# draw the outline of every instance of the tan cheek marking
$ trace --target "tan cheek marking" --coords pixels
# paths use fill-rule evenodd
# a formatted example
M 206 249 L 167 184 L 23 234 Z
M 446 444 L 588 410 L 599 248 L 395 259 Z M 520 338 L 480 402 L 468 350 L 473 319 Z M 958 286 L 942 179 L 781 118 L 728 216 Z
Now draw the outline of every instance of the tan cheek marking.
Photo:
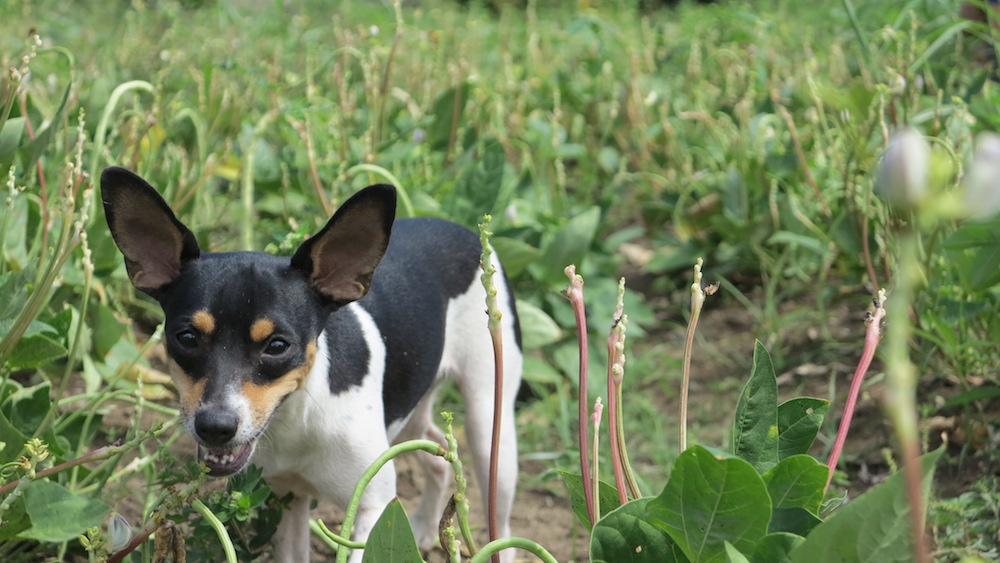
M 273 334 L 275 326 L 271 320 L 265 318 L 261 318 L 254 321 L 250 329 L 250 335 L 253 342 L 261 342 Z
M 170 369 L 173 382 L 177 389 L 181 403 L 183 413 L 187 416 L 192 416 L 196 411 L 202 399 L 206 382 L 205 378 L 196 382 L 189 376 L 172 360 L 170 360 Z
M 199 310 L 192 315 L 191 322 L 194 327 L 204 334 L 209 334 L 213 332 L 216 326 L 214 316 L 206 310 Z
M 317 350 L 316 342 L 312 342 L 307 345 L 305 363 L 301 366 L 291 371 L 269 384 L 261 385 L 245 381 L 241 389 L 243 394 L 251 405 L 255 425 L 263 425 L 280 402 L 284 397 L 303 387 L 315 361 Z

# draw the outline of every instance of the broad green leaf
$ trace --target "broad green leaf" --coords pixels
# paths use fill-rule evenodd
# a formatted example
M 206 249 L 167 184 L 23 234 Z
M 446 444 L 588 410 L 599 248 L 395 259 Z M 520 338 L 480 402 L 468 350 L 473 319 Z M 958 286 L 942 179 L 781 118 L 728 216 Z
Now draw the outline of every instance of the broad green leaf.
M 538 268 L 537 276 L 552 285 L 564 285 L 567 281 L 564 271 L 567 265 L 575 264 L 579 268 L 586 257 L 597 231 L 600 218 L 600 209 L 595 206 L 567 221 L 555 234 L 552 240 L 544 246 L 542 258 L 534 266 Z
M 768 470 L 778 462 L 778 439 L 779 433 L 777 413 L 777 385 L 773 366 L 769 355 L 762 343 L 756 340 L 753 358 L 753 364 L 750 376 L 742 391 L 736 408 L 731 439 L 731 452 L 750 463 L 760 474 Z
M 558 340 L 563 336 L 560 328 L 551 317 L 539 308 L 528 302 L 519 300 L 516 305 L 522 334 L 522 341 L 526 350 L 535 349 Z
M 767 239 L 767 244 L 772 245 L 782 244 L 800 247 L 810 251 L 820 256 L 827 256 L 833 253 L 825 241 L 816 238 L 795 233 L 788 231 L 777 231 Z
M 726 559 L 726 563 L 750 563 L 749 559 L 732 545 L 729 541 L 725 541 Z
M 501 236 L 493 236 L 490 241 L 503 266 L 505 272 L 508 277 L 513 278 L 517 276 L 538 259 L 542 253 L 539 249 L 527 243 L 517 239 Z
M 569 494 L 571 505 L 577 518 L 588 530 L 590 525 L 586 509 L 586 504 L 582 484 L 581 475 L 557 469 L 557 473 L 561 476 Z M 598 519 L 611 512 L 620 506 L 617 489 L 612 485 L 600 480 L 599 486 Z
M 457 181 L 449 199 L 449 218 L 465 225 L 475 225 L 481 222 L 484 214 L 496 214 L 502 212 L 503 205 L 500 201 L 506 157 L 503 147 L 498 141 L 484 142 L 471 166 Z
M 31 527 L 31 522 L 25 510 L 25 503 L 23 498 L 14 499 L 9 509 L 3 515 L 3 524 L 0 528 L 0 546 L 18 536 L 17 535 Z
M 5 170 L 9 168 L 17 148 L 24 130 L 25 121 L 23 116 L 10 118 L 4 123 L 0 124 L 0 164 Z
M 63 344 L 44 334 L 37 334 L 30 336 L 23 336 L 17 343 L 8 358 L 8 365 L 13 368 L 28 369 L 40 367 L 66 355 L 67 350 Z
M 469 96 L 470 86 L 469 82 L 464 82 L 456 88 L 449 89 L 440 95 L 434 103 L 434 109 L 432 113 L 435 117 L 433 124 L 429 127 L 427 140 L 433 150 L 442 151 L 448 149 L 452 137 L 452 133 L 458 126 L 462 119 L 462 114 Z
M 407 516 L 398 499 L 393 499 L 388 505 L 372 529 L 363 552 L 363 561 L 369 563 L 422 563 L 422 559 Z
M 801 507 L 814 514 L 818 514 L 819 507 L 823 498 L 828 468 L 807 455 L 796 455 L 783 460 L 762 476 L 775 509 Z
M 967 291 L 981 291 L 1000 283 L 1000 218 L 991 221 L 978 223 L 967 222 L 944 240 L 943 244 L 949 263 L 957 268 L 962 284 Z
M 789 400 L 778 406 L 777 414 L 779 435 L 778 442 L 778 458 L 782 459 L 799 454 L 807 454 L 818 432 L 822 425 L 830 404 L 828 400 L 804 397 Z
M 596 524 L 591 534 L 590 547 L 590 562 L 595 563 L 686 563 L 688 560 L 665 531 L 647 521 L 646 514 L 651 498 L 642 498 L 630 502 L 610 512 Z
M 50 383 L 43 383 L 34 386 L 21 389 L 9 396 L 0 406 L 0 410 L 18 431 L 27 436 L 32 436 L 53 406 L 50 398 L 51 388 Z
M 690 560 L 700 562 L 722 562 L 726 560 L 725 542 L 729 542 L 741 552 L 751 554 L 757 542 L 766 534 L 771 513 L 771 502 L 763 481 L 755 469 L 747 462 L 738 458 L 719 459 L 704 447 L 694 446 L 682 453 L 675 462 L 667 484 L 662 493 L 649 503 L 647 512 L 652 523 L 666 530 Z
M 884 482 L 848 503 L 810 533 L 806 540 L 790 553 L 792 563 L 826 563 L 859 562 L 882 563 L 907 563 L 912 560 L 912 537 L 909 504 L 907 498 L 905 472 L 899 471 Z M 922 456 L 924 513 L 936 462 L 943 452 L 943 448 Z
M 21 165 L 27 168 L 33 166 L 48 146 L 56 130 L 60 129 L 63 124 L 63 115 L 67 107 L 73 87 L 73 82 L 69 81 L 64 89 L 60 104 L 53 116 L 46 120 L 47 124 L 42 130 L 37 133 L 33 140 L 26 143 L 19 149 L 19 153 L 23 156 Z
M 20 534 L 20 538 L 51 542 L 62 542 L 74 539 L 91 527 L 100 525 L 109 508 L 104 502 L 96 499 L 86 499 L 76 495 L 57 483 L 43 480 L 34 482 L 24 492 L 26 511 L 30 517 L 33 526 Z
M 800 507 L 792 507 L 790 508 L 775 508 L 772 513 L 771 521 L 768 528 L 769 534 L 782 533 L 789 533 L 803 537 L 808 536 L 811 530 L 823 522 L 820 517 L 805 509 Z
M 781 532 L 779 533 L 772 533 L 764 537 L 758 544 L 751 559 L 752 563 L 785 563 L 789 561 L 789 553 L 797 546 L 804 541 L 804 537 L 790 533 Z

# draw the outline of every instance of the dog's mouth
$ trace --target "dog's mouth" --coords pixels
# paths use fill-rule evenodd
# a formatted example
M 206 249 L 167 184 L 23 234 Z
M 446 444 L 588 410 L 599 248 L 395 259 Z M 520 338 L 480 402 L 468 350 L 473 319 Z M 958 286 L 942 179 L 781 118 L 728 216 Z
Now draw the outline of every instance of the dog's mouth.
M 203 462 L 209 470 L 209 475 L 215 477 L 224 477 L 236 473 L 247 465 L 255 449 L 257 440 L 253 439 L 247 443 L 229 448 L 208 448 L 199 444 L 197 449 L 199 461 Z

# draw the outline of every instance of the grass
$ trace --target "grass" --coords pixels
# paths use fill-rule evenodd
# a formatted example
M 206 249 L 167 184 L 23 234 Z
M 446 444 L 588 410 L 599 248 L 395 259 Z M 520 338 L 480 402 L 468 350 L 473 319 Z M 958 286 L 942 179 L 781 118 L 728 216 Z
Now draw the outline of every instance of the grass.
M 170 404 L 169 389 L 151 375 L 145 340 L 160 320 L 156 305 L 132 291 L 89 188 L 106 164 L 126 165 L 153 181 L 208 248 L 290 250 L 348 195 L 368 183 L 391 181 L 402 189 L 414 214 L 444 216 L 474 228 L 486 211 L 493 214 L 494 243 L 518 292 L 530 355 L 520 419 L 522 454 L 553 467 L 573 467 L 576 460 L 573 316 L 558 290 L 566 284 L 562 268 L 574 262 L 586 279 L 590 326 L 610 327 L 618 275 L 628 277 L 629 348 L 625 387 L 627 445 L 648 493 L 659 490 L 678 451 L 674 435 L 689 268 L 699 256 L 723 289 L 709 303 L 695 345 L 692 434 L 707 443 L 725 443 L 730 395 L 747 373 L 754 336 L 768 344 L 780 375 L 804 364 L 854 363 L 864 330 L 843 330 L 843 310 L 863 312 L 870 289 L 893 284 L 901 212 L 875 196 L 876 168 L 891 130 L 909 123 L 933 139 L 934 180 L 947 191 L 958 190 L 977 132 L 1000 129 L 998 86 L 968 54 L 987 29 L 956 20 L 953 2 L 869 3 L 725 2 L 642 12 L 624 0 L 495 7 L 490 3 L 284 2 L 3 2 L 2 67 L 18 67 L 32 28 L 43 40 L 20 87 L 5 75 L 0 101 L 13 109 L 0 137 L 0 161 L 11 201 L 1 214 L 0 293 L 14 306 L 0 312 L 7 418 L 16 393 L 53 393 L 65 403 L 7 436 L 3 462 L 16 459 L 19 436 L 64 436 L 70 445 L 55 453 L 60 462 L 85 453 L 96 435 L 112 431 L 134 439 L 139 429 L 100 428 L 100 416 L 123 399 L 142 411 Z M 962 257 L 961 221 L 944 217 L 921 233 L 925 282 L 911 304 L 918 336 L 909 348 L 921 375 L 923 413 L 957 416 L 970 426 L 995 428 L 1000 296 Z M 149 485 L 139 503 L 148 516 L 174 461 L 159 437 L 135 446 L 141 468 L 109 467 L 104 474 L 59 478 L 66 489 L 108 501 L 132 477 Z M 830 368 L 820 376 L 790 378 L 819 396 L 841 397 L 846 379 Z M 593 374 L 605 373 L 602 334 L 591 351 Z M 48 547 L 7 543 L 0 554 L 33 554 Z M 961 454 L 996 460 L 995 449 L 968 446 Z M 75 417 L 69 407 L 82 404 L 90 414 Z M 593 376 L 590 396 L 606 394 Z M 5 322 L 25 332 L 16 340 Z

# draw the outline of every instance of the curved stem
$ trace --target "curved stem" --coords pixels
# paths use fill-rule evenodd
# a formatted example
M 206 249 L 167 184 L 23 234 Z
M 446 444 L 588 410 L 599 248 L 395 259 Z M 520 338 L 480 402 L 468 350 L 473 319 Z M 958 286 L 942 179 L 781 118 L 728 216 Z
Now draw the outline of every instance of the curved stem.
M 226 558 L 227 563 L 237 563 L 235 548 L 229 535 L 222 522 L 216 516 L 201 500 L 196 498 L 192 502 L 192 508 L 200 514 L 209 524 L 217 534 L 222 545 Z
M 359 479 L 346 510 L 344 520 L 341 529 L 349 532 L 353 526 L 364 491 L 368 484 L 377 474 L 386 463 L 398 455 L 405 452 L 423 450 L 435 455 L 444 456 L 445 452 L 444 448 L 436 442 L 428 440 L 412 440 L 394 445 L 377 457 Z M 341 563 L 347 562 L 348 550 L 344 549 L 338 551 L 336 562 Z
M 513 548 L 518 548 L 528 551 L 540 559 L 545 563 L 558 563 L 556 559 L 543 547 L 537 543 L 527 539 L 515 537 L 511 537 L 492 541 L 484 546 L 481 550 L 471 557 L 470 563 L 486 563 L 493 555 L 498 553 L 504 549 Z

